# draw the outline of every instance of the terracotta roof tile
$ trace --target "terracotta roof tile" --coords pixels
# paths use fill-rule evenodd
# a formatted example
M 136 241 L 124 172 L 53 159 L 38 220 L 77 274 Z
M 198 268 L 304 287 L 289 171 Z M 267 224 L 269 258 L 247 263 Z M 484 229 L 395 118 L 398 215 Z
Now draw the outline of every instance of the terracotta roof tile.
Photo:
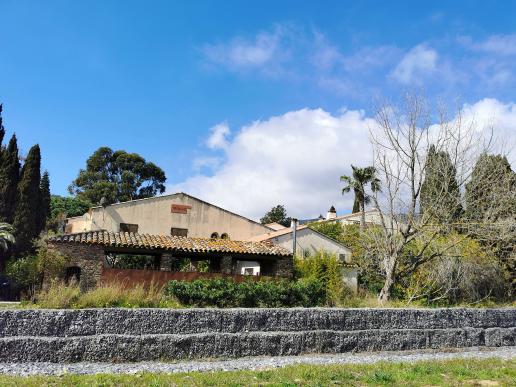
M 237 241 L 225 239 L 194 238 L 188 237 L 143 234 L 124 232 L 91 231 L 87 232 L 61 235 L 48 238 L 48 241 L 52 243 L 76 243 L 98 245 L 112 247 L 128 247 L 140 249 L 156 249 L 174 251 L 204 253 L 230 253 L 260 255 L 281 256 L 288 256 L 292 254 L 285 248 L 267 243 L 246 241 Z

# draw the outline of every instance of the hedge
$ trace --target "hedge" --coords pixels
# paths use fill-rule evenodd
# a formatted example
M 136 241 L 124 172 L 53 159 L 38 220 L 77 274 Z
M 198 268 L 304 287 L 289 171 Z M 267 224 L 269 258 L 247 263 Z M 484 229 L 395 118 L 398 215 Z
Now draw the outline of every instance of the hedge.
M 326 302 L 326 291 L 324 285 L 321 281 L 312 279 L 301 279 L 292 282 L 285 280 L 255 281 L 249 280 L 238 283 L 230 279 L 222 278 L 218 279 L 199 279 L 192 281 L 170 281 L 165 290 L 166 294 L 174 297 L 182 304 L 186 306 L 207 307 L 304 307 L 324 306 Z

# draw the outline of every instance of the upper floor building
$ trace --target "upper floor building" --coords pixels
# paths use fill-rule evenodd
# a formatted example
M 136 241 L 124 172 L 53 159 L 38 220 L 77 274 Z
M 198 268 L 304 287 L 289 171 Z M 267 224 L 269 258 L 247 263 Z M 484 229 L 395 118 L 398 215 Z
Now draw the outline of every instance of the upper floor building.
M 102 230 L 113 232 L 129 232 L 147 234 L 229 239 L 236 240 L 245 240 L 271 231 L 271 228 L 257 222 L 194 197 L 185 193 L 178 193 L 169 195 L 112 204 L 105 207 L 92 207 L 85 215 L 66 219 L 65 233 L 73 233 Z

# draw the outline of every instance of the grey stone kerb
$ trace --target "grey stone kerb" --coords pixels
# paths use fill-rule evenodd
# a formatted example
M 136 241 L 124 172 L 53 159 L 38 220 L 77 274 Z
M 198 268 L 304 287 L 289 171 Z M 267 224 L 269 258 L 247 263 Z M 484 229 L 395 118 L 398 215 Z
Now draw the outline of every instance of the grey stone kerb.
M 0 362 L 36 361 L 67 362 L 84 361 L 132 361 L 218 357 L 297 355 L 304 353 L 337 353 L 351 351 L 405 350 L 431 348 L 456 348 L 478 346 L 516 346 L 516 308 L 487 309 L 363 309 L 294 308 L 288 309 L 107 309 L 63 310 L 0 310 Z

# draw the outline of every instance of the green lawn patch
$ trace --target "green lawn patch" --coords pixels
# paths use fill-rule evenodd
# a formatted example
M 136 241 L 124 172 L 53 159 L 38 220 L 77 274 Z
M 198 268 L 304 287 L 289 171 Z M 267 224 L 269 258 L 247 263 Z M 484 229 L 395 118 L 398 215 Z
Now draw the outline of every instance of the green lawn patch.
M 333 385 L 362 386 L 366 385 L 381 386 L 477 386 L 485 385 L 494 386 L 516 386 L 516 360 L 505 361 L 497 359 L 485 360 L 457 360 L 433 362 L 429 361 L 413 363 L 379 363 L 371 365 L 297 365 L 279 369 L 258 371 L 245 371 L 163 374 L 144 373 L 133 375 L 73 375 L 22 377 L 0 376 L 0 385 L 19 386 L 132 386 L 138 385 L 155 386 L 305 386 L 329 386 Z

